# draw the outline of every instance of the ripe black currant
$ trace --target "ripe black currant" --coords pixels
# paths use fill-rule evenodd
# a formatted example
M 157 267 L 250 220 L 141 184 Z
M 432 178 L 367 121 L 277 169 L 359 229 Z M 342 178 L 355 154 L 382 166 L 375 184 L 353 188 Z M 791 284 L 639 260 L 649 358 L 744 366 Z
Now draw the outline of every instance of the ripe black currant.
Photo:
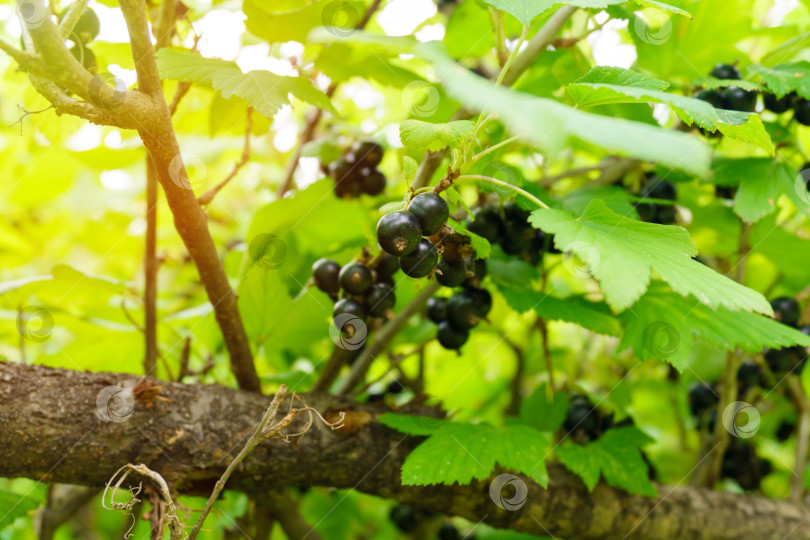
M 783 113 L 789 110 L 795 98 L 795 94 L 791 93 L 777 99 L 775 95 L 767 92 L 764 96 L 764 104 L 765 108 L 772 112 L 779 114 Z
M 375 317 L 385 317 L 388 311 L 394 307 L 396 300 L 394 291 L 392 287 L 383 283 L 376 283 L 371 286 L 365 294 L 364 298 L 365 304 L 370 314 Z
M 90 8 L 85 8 L 75 25 L 70 39 L 75 38 L 85 44 L 89 43 L 97 37 L 100 30 L 100 21 L 95 11 Z M 61 21 L 67 11 L 60 14 L 59 20 Z
M 757 386 L 760 379 L 760 368 L 756 363 L 751 360 L 746 359 L 741 365 L 737 373 L 738 386 L 742 395 L 747 390 Z
M 796 427 L 795 421 L 789 421 L 785 420 L 780 423 L 775 433 L 777 440 L 784 442 L 789 439 L 794 432 Z
M 421 225 L 415 215 L 405 211 L 396 211 L 384 215 L 377 224 L 377 238 L 380 245 L 385 252 L 391 255 L 399 257 L 407 256 L 416 250 L 422 236 Z
M 718 400 L 718 396 L 711 386 L 703 382 L 693 382 L 688 389 L 688 398 L 690 409 L 693 415 L 698 415 L 702 412 L 712 408 L 717 405 Z
M 419 523 L 418 514 L 411 508 L 407 506 L 401 505 L 392 508 L 389 515 L 389 518 L 400 531 L 407 533 L 413 532 L 418 527 Z
M 362 188 L 359 168 L 351 155 L 343 159 L 340 159 L 330 164 L 329 168 L 330 174 L 335 182 L 335 193 L 338 197 L 345 198 L 350 198 L 359 196 Z
M 369 403 L 379 403 L 384 401 L 385 394 L 383 393 L 370 393 L 367 397 L 366 402 Z
M 367 315 L 367 311 L 363 304 L 355 300 L 348 298 L 343 298 L 336 302 L 333 309 L 333 318 L 343 314 L 349 314 L 364 320 Z
M 377 168 L 369 169 L 364 168 L 361 171 L 360 187 L 362 192 L 368 195 L 375 196 L 381 194 L 384 190 L 386 186 L 386 178 Z
M 669 205 L 665 206 L 661 205 L 656 210 L 656 214 L 652 222 L 664 225 L 672 224 L 676 223 L 677 219 L 677 212 L 674 206 Z
M 466 227 L 469 231 L 486 239 L 492 244 L 499 243 L 503 235 L 504 229 L 504 221 L 496 209 L 487 207 L 475 210 L 472 214 L 473 219 L 466 222 Z
M 797 350 L 793 348 L 784 348 L 780 349 L 766 349 L 764 355 L 765 360 L 769 368 L 775 376 L 780 377 L 790 372 L 800 359 L 796 354 Z
M 381 145 L 371 140 L 367 140 L 363 141 L 358 141 L 353 144 L 351 150 L 352 154 L 361 162 L 365 165 L 371 167 L 375 167 L 381 162 L 384 152 L 384 150 Z
M 316 286 L 321 290 L 327 293 L 338 293 L 340 289 L 339 274 L 341 267 L 336 261 L 329 259 L 323 258 L 316 261 L 312 267 L 312 273 Z
M 448 300 L 447 298 L 439 297 L 433 297 L 428 299 L 426 312 L 428 319 L 437 324 L 445 320 Z
M 481 317 L 479 315 L 480 310 L 476 304 L 476 299 L 466 291 L 453 295 L 449 300 L 447 306 L 447 321 L 453 329 L 459 332 L 467 331 L 477 325 Z
M 422 239 L 419 243 L 417 249 L 409 255 L 400 258 L 400 266 L 404 273 L 410 277 L 415 278 L 419 278 L 424 277 L 430 274 L 436 266 L 438 259 L 438 254 L 434 245 L 428 239 Z
M 718 79 L 729 80 L 737 80 L 741 79 L 741 75 L 739 71 L 735 66 L 727 64 L 718 63 L 710 72 L 710 76 L 714 77 Z
M 431 236 L 439 232 L 449 217 L 449 209 L 447 204 L 443 198 L 436 194 L 431 192 L 419 194 L 412 199 L 408 207 L 408 212 L 414 215 L 418 219 L 421 226 L 423 236 Z
M 724 108 L 730 110 L 749 112 L 754 112 L 756 105 L 756 100 L 757 96 L 756 92 L 745 90 L 741 88 L 732 86 L 725 89 L 722 94 L 724 102 Z
M 464 264 L 459 261 L 453 261 L 453 262 L 443 259 L 437 265 L 436 279 L 442 286 L 454 288 L 460 285 L 466 280 L 466 269 Z
M 379 259 L 375 270 L 377 275 L 377 279 L 380 280 L 390 279 L 399 269 L 399 259 L 396 257 L 383 252 Z
M 573 397 L 569 406 L 563 426 L 565 430 L 569 435 L 581 433 L 592 439 L 597 438 L 599 433 L 599 426 L 600 422 L 598 413 L 594 406 L 585 398 L 581 396 Z
M 77 43 L 70 48 L 70 52 L 75 59 L 80 62 L 90 72 L 94 74 L 98 71 L 97 61 L 94 53 L 87 46 Z
M 340 271 L 339 276 L 340 285 L 348 294 L 363 294 L 372 286 L 372 278 L 371 271 L 363 263 L 357 262 L 352 262 L 343 267 Z
M 719 198 L 727 199 L 729 200 L 733 199 L 736 193 L 737 188 L 732 186 L 721 186 L 715 185 L 715 195 Z
M 724 109 L 724 102 L 722 96 L 720 92 L 716 90 L 704 89 L 697 93 L 695 97 L 710 104 L 717 109 Z
M 475 314 L 480 318 L 485 318 L 489 313 L 492 307 L 492 296 L 486 289 L 480 288 L 466 288 L 461 294 L 466 296 L 471 299 L 475 308 Z
M 385 393 L 390 394 L 397 395 L 401 393 L 405 390 L 405 386 L 398 380 L 393 380 L 387 385 Z
M 806 126 L 810 126 L 810 101 L 803 99 L 799 99 L 794 105 L 794 117 L 798 123 Z
M 448 321 L 443 321 L 438 324 L 437 339 L 442 347 L 449 350 L 459 350 L 469 338 L 469 334 L 467 330 L 456 330 L 450 325 Z
M 648 182 L 644 186 L 641 191 L 641 196 L 647 198 L 670 200 L 676 200 L 677 196 L 677 191 L 673 183 L 665 181 L 656 176 L 652 176 Z
M 461 535 L 457 529 L 451 524 L 444 524 L 439 530 L 437 534 L 438 540 L 460 540 L 462 539 Z
M 799 304 L 793 298 L 787 297 L 778 297 L 770 302 L 771 306 L 774 311 L 774 318 L 784 324 L 791 326 L 795 326 L 798 322 L 801 312 Z

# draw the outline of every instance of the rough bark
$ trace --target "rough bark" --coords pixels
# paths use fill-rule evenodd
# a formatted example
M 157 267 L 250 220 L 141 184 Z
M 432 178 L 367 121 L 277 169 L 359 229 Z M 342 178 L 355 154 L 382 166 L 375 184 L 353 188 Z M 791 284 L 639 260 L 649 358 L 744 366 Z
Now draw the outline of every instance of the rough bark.
M 600 483 L 590 494 L 579 479 L 557 464 L 549 463 L 550 484 L 547 490 L 524 477 L 528 489 L 527 504 L 513 513 L 496 507 L 489 495 L 489 480 L 475 481 L 467 486 L 402 486 L 399 479 L 402 462 L 420 439 L 396 433 L 376 422 L 376 416 L 386 410 L 383 405 L 360 404 L 340 396 L 313 394 L 304 399 L 328 417 L 336 411 L 347 411 L 350 429 L 340 432 L 313 428 L 297 445 L 271 440 L 256 448 L 229 481 L 229 487 L 251 493 L 263 493 L 286 486 L 330 486 L 355 489 L 422 508 L 506 528 L 558 538 L 708 540 L 745 539 L 776 540 L 810 538 L 810 520 L 803 509 L 788 502 L 694 488 L 659 486 L 659 498 L 634 496 Z M 271 398 L 215 385 L 187 385 L 156 381 L 126 374 L 80 372 L 0 362 L 0 477 L 30 477 L 38 480 L 102 486 L 123 463 L 143 463 L 165 476 L 176 492 L 207 494 L 263 414 Z M 103 421 L 97 411 L 99 393 L 107 386 L 139 383 L 133 413 L 122 422 Z M 151 383 L 161 385 L 156 397 L 149 389 Z M 436 415 L 436 410 L 406 411 Z

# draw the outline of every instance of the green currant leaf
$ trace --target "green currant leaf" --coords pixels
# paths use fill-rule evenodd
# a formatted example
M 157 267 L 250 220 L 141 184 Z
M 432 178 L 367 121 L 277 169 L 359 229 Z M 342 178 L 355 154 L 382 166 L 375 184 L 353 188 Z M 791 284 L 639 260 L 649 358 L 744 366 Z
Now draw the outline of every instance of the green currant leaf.
M 664 103 L 672 107 L 684 123 L 690 126 L 695 123 L 705 129 L 716 131 L 719 127 L 725 135 L 759 145 L 773 155 L 774 147 L 758 115 L 749 113 L 716 109 L 708 102 L 698 99 L 662 91 L 667 83 L 619 68 L 603 68 L 597 67 L 572 84 L 568 85 L 567 90 L 578 106 L 583 107 L 612 104 L 641 102 Z M 740 126 L 745 124 L 748 130 L 721 129 L 726 126 Z
M 443 422 L 436 428 L 422 428 L 422 417 L 401 417 L 401 415 L 387 414 L 380 418 L 381 422 L 402 432 L 430 436 L 410 453 L 402 466 L 402 481 L 403 485 L 468 484 L 474 479 L 483 479 L 489 476 L 497 464 L 529 476 L 545 488 L 549 484 L 544 459 L 550 449 L 551 435 L 524 425 L 511 425 L 503 427 L 496 427 L 486 424 Z
M 18 518 L 25 516 L 39 506 L 39 501 L 31 497 L 3 489 L 0 489 L 0 506 L 3 510 L 3 515 L 0 515 L 0 533 L 4 529 L 9 526 Z
M 548 397 L 548 389 L 545 381 L 529 396 L 521 401 L 519 419 L 532 427 L 541 431 L 554 432 L 562 426 L 568 411 L 569 401 L 567 393 L 563 391 L 557 392 L 550 401 Z
M 406 120 L 400 124 L 400 139 L 405 146 L 421 150 L 437 151 L 447 147 L 458 148 L 473 136 L 474 124 L 470 121 L 465 120 L 434 124 L 417 120 Z
M 407 181 L 413 180 L 415 177 L 418 169 L 418 165 L 416 161 L 412 158 L 408 156 L 404 156 L 402 163 L 403 178 Z
M 584 445 L 572 444 L 558 447 L 555 452 L 565 467 L 582 478 L 583 481 L 591 492 L 602 475 L 608 485 L 624 489 L 633 494 L 656 496 L 658 492 L 648 477 L 648 467 L 641 456 L 640 447 L 652 443 L 653 439 L 634 427 L 622 427 L 609 430 L 597 440 Z
M 778 99 L 789 93 L 795 92 L 800 96 L 806 99 L 810 99 L 810 62 L 802 60 L 798 62 L 781 64 L 772 67 L 768 67 L 756 65 L 749 66 L 748 70 L 760 76 L 763 82 L 771 92 L 775 94 Z
M 734 199 L 734 211 L 744 221 L 755 222 L 774 211 L 776 207 L 776 201 L 783 193 L 795 200 L 794 180 L 795 176 L 788 166 L 771 158 L 740 158 L 739 159 L 723 158 L 716 159 L 713 163 L 714 181 L 717 185 L 727 186 L 739 186 Z M 807 208 L 807 203 L 802 204 L 802 200 L 794 201 L 802 211 Z
M 284 105 L 289 103 L 287 95 L 291 94 L 300 99 L 334 114 L 338 114 L 328 97 L 322 92 L 314 87 L 309 80 L 301 77 L 280 76 L 268 71 L 259 70 L 243 73 L 235 62 L 206 58 L 186 51 L 164 48 L 157 53 L 158 66 L 161 77 L 208 84 L 221 91 L 225 99 L 235 95 L 243 99 L 259 113 L 270 118 Z
M 715 308 L 721 305 L 734 309 L 772 313 L 770 306 L 762 294 L 741 285 L 694 260 L 697 251 L 687 231 L 681 227 L 640 222 L 620 215 L 610 210 L 602 200 L 594 200 L 579 218 L 557 209 L 536 210 L 528 219 L 534 226 L 554 235 L 556 248 L 573 252 L 585 263 L 584 267 L 572 266 L 573 273 L 585 276 L 590 275 L 598 281 L 608 303 L 616 312 L 627 308 L 640 298 L 649 285 L 653 269 L 675 290 L 682 294 L 692 294 L 705 304 Z
M 713 310 L 690 296 L 685 297 L 674 292 L 661 282 L 654 282 L 643 297 L 619 318 L 625 329 L 618 349 L 631 348 L 639 359 L 659 359 L 670 363 L 680 371 L 685 367 L 694 338 L 700 339 L 727 350 L 734 350 L 738 347 L 749 352 L 759 352 L 763 347 L 780 348 L 795 345 L 810 346 L 810 337 L 795 329 L 764 316 L 746 312 L 732 311 L 722 305 Z

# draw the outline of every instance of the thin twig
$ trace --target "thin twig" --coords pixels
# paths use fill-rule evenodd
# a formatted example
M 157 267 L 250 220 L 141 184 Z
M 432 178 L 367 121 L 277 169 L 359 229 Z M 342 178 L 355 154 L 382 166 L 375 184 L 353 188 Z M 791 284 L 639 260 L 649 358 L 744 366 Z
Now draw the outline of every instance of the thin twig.
M 245 130 L 243 151 L 240 160 L 234 166 L 226 178 L 213 188 L 198 197 L 198 201 L 201 206 L 205 206 L 209 204 L 221 189 L 227 185 L 249 161 L 251 152 L 250 145 L 250 140 L 252 125 L 252 107 L 248 107 L 246 114 L 246 126 Z
M 228 466 L 218 481 L 194 527 L 189 535 L 187 540 L 194 540 L 199 532 L 207 516 L 224 488 L 227 481 L 239 465 L 256 446 L 266 439 L 277 437 L 287 441 L 294 437 L 303 436 L 317 417 L 332 429 L 338 429 L 342 426 L 343 418 L 343 412 L 336 423 L 329 423 L 315 409 L 306 406 L 297 410 L 293 405 L 297 396 L 293 392 L 290 404 L 290 411 L 278 421 L 270 423 L 276 416 L 283 400 L 287 393 L 288 389 L 285 385 L 281 385 L 279 389 L 254 432 L 240 452 Z M 301 431 L 291 434 L 282 434 L 281 430 L 291 424 L 295 416 L 301 412 L 308 412 L 310 417 Z

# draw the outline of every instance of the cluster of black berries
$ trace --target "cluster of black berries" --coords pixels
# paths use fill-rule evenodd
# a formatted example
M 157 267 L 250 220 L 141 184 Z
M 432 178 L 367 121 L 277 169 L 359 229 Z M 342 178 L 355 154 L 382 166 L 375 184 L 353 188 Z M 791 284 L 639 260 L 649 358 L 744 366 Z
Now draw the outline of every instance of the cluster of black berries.
M 756 91 L 748 91 L 736 86 L 730 86 L 721 91 L 713 89 L 703 89 L 694 96 L 711 104 L 716 108 L 721 109 L 749 112 L 754 112 L 756 107 L 757 95 Z M 764 93 L 763 98 L 764 107 L 768 110 L 777 114 L 781 114 L 792 109 L 797 122 L 803 125 L 810 125 L 810 101 L 799 96 L 794 91 L 780 98 L 771 93 Z M 726 64 L 719 64 L 709 73 L 713 77 L 725 80 L 741 80 L 741 74 L 735 66 Z
M 757 456 L 755 447 L 741 439 L 733 438 L 723 456 L 721 472 L 721 477 L 735 480 L 745 491 L 758 490 L 762 479 L 773 471 L 772 464 L 766 459 Z
M 511 201 L 503 206 L 503 216 L 497 207 L 487 206 L 477 209 L 473 213 L 473 219 L 467 221 L 466 226 L 468 230 L 486 239 L 493 245 L 500 245 L 503 252 L 509 255 L 517 255 L 534 265 L 540 264 L 543 252 L 560 253 L 554 245 L 553 236 L 531 226 L 528 222 L 530 212 L 523 209 Z
M 652 202 L 641 201 L 635 204 L 636 209 L 642 221 L 663 224 L 675 224 L 677 213 L 674 204 L 659 204 Z M 677 192 L 674 184 L 663 180 L 653 173 L 646 173 L 647 179 L 641 189 L 639 196 L 648 199 L 653 199 L 675 201 L 677 197 Z
M 335 182 L 334 193 L 341 198 L 356 198 L 362 194 L 373 195 L 378 195 L 383 192 L 386 186 L 386 178 L 377 168 L 383 157 L 384 149 L 376 141 L 367 140 L 355 142 L 349 151 L 339 159 L 328 165 L 325 169 Z
M 371 267 L 363 262 L 351 262 L 342 267 L 334 260 L 323 258 L 314 263 L 312 269 L 314 283 L 321 290 L 329 294 L 336 301 L 333 310 L 333 318 L 347 313 L 364 321 L 367 317 L 388 318 L 395 304 L 394 284 L 393 276 L 399 268 L 398 259 L 383 253 Z M 342 297 L 338 298 L 342 290 Z
M 427 307 L 427 317 L 438 325 L 437 338 L 441 346 L 449 350 L 458 350 L 465 344 L 469 337 L 469 331 L 487 316 L 492 306 L 492 298 L 489 292 L 480 285 L 487 272 L 487 266 L 485 260 L 477 259 L 473 266 L 473 275 L 465 278 L 460 284 L 462 288 L 450 297 L 435 297 L 428 300 Z
M 399 265 L 405 274 L 413 278 L 421 278 L 430 275 L 437 266 L 439 255 L 434 243 L 427 238 L 438 234 L 444 226 L 449 216 L 449 208 L 443 198 L 432 192 L 417 194 L 410 202 L 406 210 L 396 211 L 386 214 L 379 220 L 376 230 L 378 242 L 383 250 L 390 255 L 399 258 Z M 436 276 L 440 283 L 447 284 L 456 280 L 463 281 L 467 271 L 461 266 L 449 265 L 446 272 L 442 271 Z
M 100 29 L 100 22 L 96 13 L 91 8 L 85 8 L 76 24 L 70 37 L 73 43 L 70 49 L 71 54 L 89 71 L 94 74 L 98 71 L 98 67 L 96 58 L 94 54 L 87 45 L 97 37 Z M 64 17 L 65 11 L 60 16 L 60 20 Z
M 719 401 L 719 390 L 716 383 L 698 381 L 691 383 L 688 389 L 688 402 L 691 413 L 695 419 L 699 428 L 714 433 L 717 419 L 717 408 Z M 765 387 L 765 381 L 758 365 L 752 360 L 746 358 L 738 369 L 736 378 L 737 382 L 738 394 L 741 399 L 754 387 Z
M 417 528 L 425 521 L 436 516 L 432 513 L 416 509 L 403 505 L 399 505 L 392 508 L 388 517 L 396 527 L 402 532 L 407 534 L 416 532 Z M 471 534 L 463 537 L 456 527 L 449 523 L 445 523 L 438 529 L 436 537 L 439 540 L 475 540 L 475 536 Z
M 764 356 L 767 364 L 774 375 L 780 378 L 791 372 L 799 373 L 807 356 L 807 350 L 801 346 L 795 346 L 779 349 L 766 349 Z M 794 298 L 786 297 L 779 297 L 770 302 L 774 312 L 775 318 L 782 323 L 795 328 L 805 334 L 810 335 L 810 325 L 800 325 L 801 308 Z
M 754 112 L 756 107 L 757 93 L 753 91 L 748 91 L 742 88 L 735 86 L 730 86 L 721 91 L 713 89 L 705 89 L 698 92 L 695 97 L 709 103 L 717 109 L 722 109 L 749 112 Z M 719 64 L 711 70 L 710 75 L 713 77 L 724 80 L 741 80 L 741 75 L 739 71 L 735 66 L 726 64 Z

